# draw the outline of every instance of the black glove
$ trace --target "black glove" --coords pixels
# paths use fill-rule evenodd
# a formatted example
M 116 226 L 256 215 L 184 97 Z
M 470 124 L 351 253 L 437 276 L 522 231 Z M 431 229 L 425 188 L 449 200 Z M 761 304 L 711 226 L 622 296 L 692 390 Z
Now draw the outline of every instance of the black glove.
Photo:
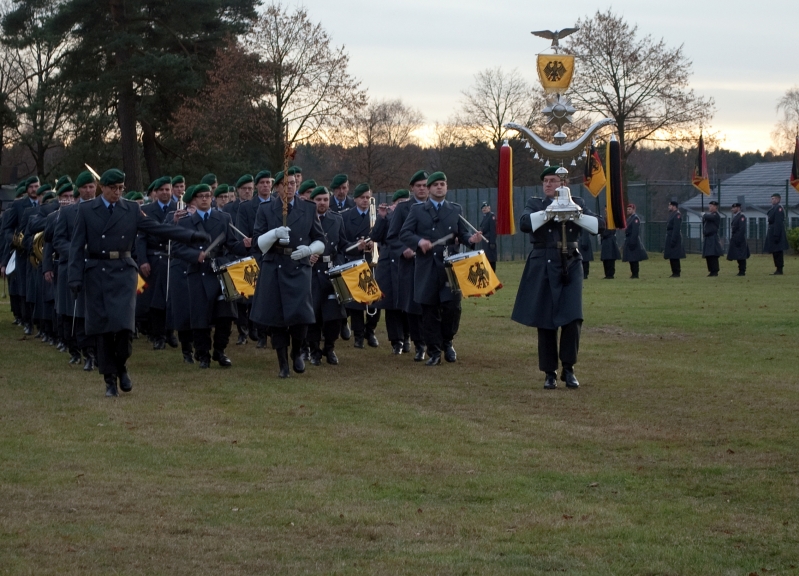
M 201 244 L 203 243 L 207 244 L 211 242 L 211 236 L 204 232 L 193 232 L 191 238 L 191 242 L 195 244 Z
M 69 284 L 69 287 L 72 293 L 74 298 L 77 298 L 80 293 L 82 289 L 82 283 L 80 282 L 73 282 Z

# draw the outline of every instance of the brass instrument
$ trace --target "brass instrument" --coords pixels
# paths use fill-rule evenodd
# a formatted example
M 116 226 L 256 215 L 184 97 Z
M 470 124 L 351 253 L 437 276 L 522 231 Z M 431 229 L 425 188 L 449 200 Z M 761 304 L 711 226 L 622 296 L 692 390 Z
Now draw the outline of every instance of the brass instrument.
M 370 197 L 369 209 L 370 231 L 374 228 L 376 221 L 377 214 L 376 213 L 376 201 L 374 197 Z M 377 243 L 373 241 L 372 244 L 372 252 L 371 263 L 373 266 L 377 264 L 379 256 L 379 252 L 378 248 Z
M 43 259 L 44 237 L 44 231 L 40 231 L 34 235 L 31 253 L 29 256 L 29 260 L 32 266 L 37 267 L 40 265 Z
M 24 232 L 21 230 L 12 236 L 12 246 L 15 248 L 22 248 L 24 239 Z

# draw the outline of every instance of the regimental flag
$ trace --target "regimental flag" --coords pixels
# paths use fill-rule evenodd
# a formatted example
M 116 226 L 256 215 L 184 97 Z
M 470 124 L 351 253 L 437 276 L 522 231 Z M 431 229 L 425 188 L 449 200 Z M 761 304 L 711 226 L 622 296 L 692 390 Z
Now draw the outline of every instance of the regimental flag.
M 516 233 L 513 205 L 513 182 L 512 159 L 512 149 L 506 140 L 500 149 L 498 191 L 497 209 L 496 218 L 496 233 L 499 235 L 511 235 Z
M 567 54 L 539 54 L 537 57 L 537 68 L 539 79 L 544 90 L 548 94 L 557 93 L 562 94 L 566 92 L 570 86 L 574 70 L 575 56 Z
M 612 138 L 608 143 L 606 149 L 606 199 L 607 217 L 606 228 L 612 230 L 626 228 L 626 221 L 623 192 L 623 186 L 621 164 L 621 152 L 619 142 Z
M 137 287 L 136 291 L 137 295 L 141 295 L 144 291 L 148 286 L 143 277 L 139 274 L 137 274 Z
M 693 186 L 706 195 L 711 195 L 707 165 L 707 157 L 702 135 L 700 134 L 698 155 L 692 178 L 692 182 Z
M 600 157 L 594 145 L 592 143 L 588 157 L 585 163 L 584 172 L 584 185 L 595 198 L 600 194 L 601 190 L 605 187 L 606 179 Z
M 481 251 L 473 256 L 452 262 L 452 270 L 458 281 L 458 285 L 464 297 L 488 297 L 503 286 L 493 271 L 484 252 Z
M 792 165 L 790 180 L 790 184 L 799 192 L 799 136 L 797 136 L 795 148 Z
M 372 268 L 364 261 L 361 265 L 342 271 L 341 276 L 355 301 L 362 304 L 371 304 L 384 297 L 374 277 Z

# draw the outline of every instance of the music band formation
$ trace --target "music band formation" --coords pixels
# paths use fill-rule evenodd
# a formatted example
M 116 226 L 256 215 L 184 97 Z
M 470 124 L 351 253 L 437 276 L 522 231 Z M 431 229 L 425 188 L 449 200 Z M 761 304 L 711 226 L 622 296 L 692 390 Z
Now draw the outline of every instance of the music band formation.
M 147 336 L 155 350 L 180 347 L 185 364 L 232 366 L 225 352 L 235 323 L 240 346 L 252 341 L 265 348 L 268 339 L 276 353 L 280 378 L 305 371 L 305 363 L 338 365 L 335 347 L 339 339 L 353 340 L 354 348 L 380 347 L 374 330 L 383 315 L 393 354 L 409 354 L 414 343 L 414 360 L 433 366 L 458 360 L 453 344 L 460 320 L 460 294 L 453 274 L 444 269 L 447 258 L 480 260 L 472 269 L 496 269 L 495 218 L 486 204 L 482 226 L 488 241 L 463 218 L 460 205 L 446 201 L 446 177 L 442 172 L 413 174 L 408 188 L 394 192 L 391 204 L 377 206 L 367 183 L 351 188 L 346 174 L 336 175 L 329 188 L 302 178 L 300 167 L 273 175 L 267 170 L 241 177 L 234 186 L 219 185 L 214 174 L 206 175 L 199 184 L 187 187 L 183 176 L 159 178 L 151 184 L 147 195 L 124 191 L 125 174 L 113 168 L 100 176 L 87 170 L 72 181 L 65 175 L 53 187 L 33 177 L 19 184 L 17 198 L 2 216 L 2 273 L 7 276 L 13 316 L 24 332 L 69 353 L 69 362 L 102 373 L 108 397 L 133 389 L 127 366 L 134 337 Z M 460 253 L 481 243 L 485 249 Z

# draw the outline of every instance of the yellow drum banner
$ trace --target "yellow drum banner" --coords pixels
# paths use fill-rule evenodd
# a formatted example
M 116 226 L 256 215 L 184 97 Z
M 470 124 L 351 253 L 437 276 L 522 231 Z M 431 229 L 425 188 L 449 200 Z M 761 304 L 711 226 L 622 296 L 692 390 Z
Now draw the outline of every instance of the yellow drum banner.
M 256 261 L 252 258 L 248 258 L 228 266 L 227 265 L 226 269 L 233 284 L 237 291 L 244 297 L 252 297 L 254 294 L 259 273 L 259 267 Z
M 569 87 L 573 77 L 575 56 L 566 54 L 539 54 L 537 57 L 537 69 L 540 81 L 546 93 L 557 93 L 564 94 Z
M 383 295 L 373 275 L 373 271 L 368 264 L 365 262 L 360 265 L 341 272 L 341 277 L 346 284 L 355 302 L 363 304 L 371 304 L 383 297 Z
M 464 297 L 476 297 L 489 296 L 502 287 L 502 285 L 492 269 L 484 253 L 480 253 L 471 257 L 452 262 L 452 269 L 457 279 L 461 292 Z
M 148 285 L 147 286 L 146 282 L 143 277 L 139 274 L 137 274 L 137 287 L 136 291 L 137 295 L 142 294 L 145 289 Z

